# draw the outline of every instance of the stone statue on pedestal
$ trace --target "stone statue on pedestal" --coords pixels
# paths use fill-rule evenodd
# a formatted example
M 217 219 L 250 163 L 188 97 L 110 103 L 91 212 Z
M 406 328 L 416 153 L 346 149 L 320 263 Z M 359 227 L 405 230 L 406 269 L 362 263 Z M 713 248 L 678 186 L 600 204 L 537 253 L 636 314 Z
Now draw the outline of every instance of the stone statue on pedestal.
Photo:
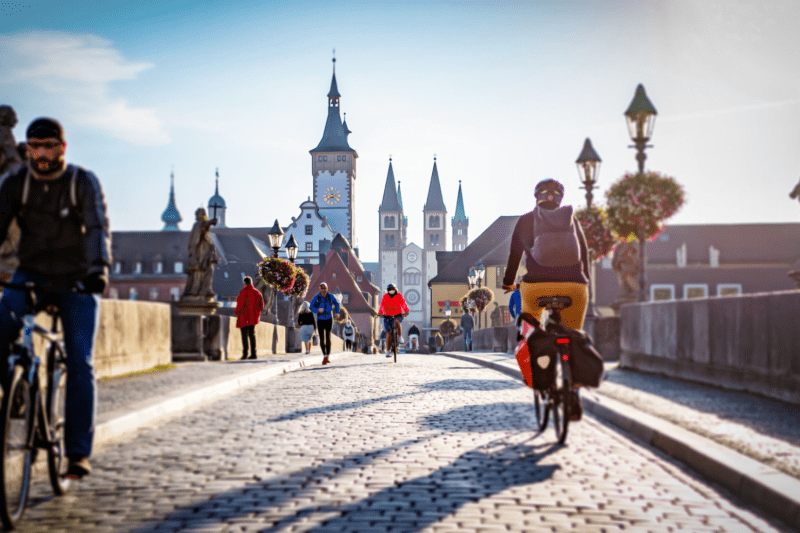
M 639 274 L 640 270 L 639 259 L 639 241 L 621 242 L 615 249 L 612 258 L 612 268 L 618 277 L 620 292 L 612 306 L 617 312 L 622 304 L 633 302 L 637 301 L 639 289 Z
M 196 221 L 191 231 L 188 248 L 188 262 L 187 273 L 188 277 L 182 299 L 187 300 L 213 300 L 215 296 L 212 285 L 214 266 L 218 261 L 217 251 L 210 234 L 210 227 L 217 223 L 217 219 L 208 220 L 205 208 L 199 208 L 196 212 Z
M 12 107 L 5 105 L 0 105 L 0 175 L 11 169 L 23 163 L 12 130 L 18 122 L 16 114 Z

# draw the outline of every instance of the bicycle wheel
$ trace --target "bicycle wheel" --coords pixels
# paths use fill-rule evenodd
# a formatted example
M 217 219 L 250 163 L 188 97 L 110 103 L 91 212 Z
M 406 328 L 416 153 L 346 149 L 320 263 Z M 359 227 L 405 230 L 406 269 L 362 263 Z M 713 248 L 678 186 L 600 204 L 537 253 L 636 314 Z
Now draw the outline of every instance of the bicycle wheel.
M 63 361 L 63 352 L 54 347 L 50 349 L 56 352 L 51 354 L 50 361 L 54 362 L 52 369 L 48 372 L 47 407 L 50 434 L 49 439 L 52 444 L 48 447 L 48 468 L 51 485 L 56 495 L 63 495 L 69 488 L 71 480 L 65 476 L 68 466 L 65 449 L 66 388 L 67 372 L 66 365 Z
M 568 359 L 567 361 L 562 356 L 556 364 L 556 378 L 552 396 L 553 420 L 555 429 L 559 444 L 564 444 L 566 438 L 570 415 L 570 405 L 571 377 Z
M 0 425 L 0 484 L 0 516 L 5 530 L 11 530 L 23 514 L 27 500 L 31 474 L 32 458 L 31 437 L 34 423 L 33 402 L 31 387 L 24 377 L 24 368 L 16 364 L 7 383 L 2 403 L 2 421 Z
M 550 403 L 546 392 L 534 389 L 534 404 L 537 426 L 540 432 L 543 432 L 547 426 L 549 418 Z
M 395 328 L 395 333 L 393 336 L 393 343 L 392 349 L 395 363 L 397 362 L 398 340 L 399 331 Z

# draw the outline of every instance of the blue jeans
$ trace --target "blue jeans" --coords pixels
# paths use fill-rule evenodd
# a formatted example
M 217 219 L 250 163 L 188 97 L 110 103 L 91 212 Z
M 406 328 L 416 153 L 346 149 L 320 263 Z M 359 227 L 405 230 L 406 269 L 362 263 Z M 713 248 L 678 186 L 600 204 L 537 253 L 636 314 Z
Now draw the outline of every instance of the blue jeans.
M 55 290 L 56 304 L 60 308 L 67 362 L 65 449 L 66 454 L 74 454 L 86 457 L 91 455 L 95 424 L 96 386 L 93 363 L 93 351 L 99 319 L 99 295 L 73 293 L 68 287 Z M 25 314 L 26 309 L 24 292 L 5 289 L 0 302 L 0 341 L 4 346 L 3 352 L 7 352 L 9 344 L 20 335 L 21 321 L 12 317 L 11 313 L 19 317 Z M 48 284 L 48 280 L 17 271 L 12 278 L 11 283 L 19 284 L 30 281 Z
M 472 328 L 463 328 L 463 337 L 464 351 L 471 351 L 472 347 Z

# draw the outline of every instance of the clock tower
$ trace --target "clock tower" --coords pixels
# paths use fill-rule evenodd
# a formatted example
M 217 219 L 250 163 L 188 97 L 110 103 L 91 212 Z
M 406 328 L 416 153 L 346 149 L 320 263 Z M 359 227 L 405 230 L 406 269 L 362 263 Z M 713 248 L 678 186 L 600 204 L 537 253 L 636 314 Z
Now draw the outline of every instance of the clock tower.
M 321 215 L 327 217 L 327 222 L 335 233 L 341 233 L 356 251 L 358 246 L 355 229 L 354 208 L 355 201 L 354 188 L 356 176 L 356 160 L 358 156 L 355 150 L 349 146 L 348 137 L 351 132 L 347 127 L 346 118 L 343 122 L 340 113 L 340 100 L 335 73 L 335 58 L 333 58 L 333 74 L 328 99 L 328 115 L 322 138 L 316 148 L 309 150 L 312 158 L 313 197 L 318 206 Z

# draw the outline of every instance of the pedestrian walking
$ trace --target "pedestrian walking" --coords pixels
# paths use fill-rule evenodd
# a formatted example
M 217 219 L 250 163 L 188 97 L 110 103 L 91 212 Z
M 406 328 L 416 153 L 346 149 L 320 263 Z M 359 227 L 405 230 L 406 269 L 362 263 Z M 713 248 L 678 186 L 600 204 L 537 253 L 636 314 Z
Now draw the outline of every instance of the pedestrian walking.
M 311 311 L 309 302 L 305 301 L 302 304 L 299 312 L 297 321 L 300 328 L 301 341 L 306 354 L 310 354 L 312 343 L 312 337 L 316 330 L 316 323 L 314 315 Z
M 95 422 L 96 382 L 93 359 L 100 306 L 99 294 L 103 293 L 108 283 L 108 271 L 111 260 L 110 230 L 105 199 L 99 180 L 91 171 L 65 162 L 66 144 L 62 125 L 52 118 L 40 118 L 33 121 L 26 131 L 28 160 L 26 165 L 16 167 L 7 173 L 0 186 L 0 235 L 5 236 L 14 219 L 21 230 L 17 254 L 19 265 L 10 282 L 19 286 L 31 282 L 51 287 L 55 304 L 60 308 L 67 359 L 65 450 L 69 463 L 66 475 L 71 478 L 80 478 L 92 472 L 88 460 L 92 450 Z M 19 335 L 21 328 L 19 318 L 26 312 L 26 292 L 7 288 L 3 292 L 0 310 L 0 360 L 6 362 L 11 344 Z M 74 292 L 73 287 L 82 282 L 84 291 Z
M 464 351 L 472 351 L 472 332 L 474 328 L 474 320 L 471 314 L 466 311 L 461 317 L 460 321 L 460 325 L 463 332 L 463 339 Z
M 333 323 L 333 316 L 341 314 L 340 305 L 336 297 L 329 293 L 327 283 L 323 282 L 320 285 L 320 291 L 312 300 L 310 306 L 312 310 L 317 316 L 317 326 L 320 338 L 320 344 L 323 355 L 322 365 L 330 363 L 329 357 L 331 349 L 331 331 Z
M 243 288 L 240 292 L 237 298 L 237 305 L 235 311 L 237 318 L 236 328 L 240 328 L 243 348 L 242 357 L 243 360 L 248 358 L 248 345 L 249 343 L 250 359 L 256 359 L 257 355 L 255 329 L 256 324 L 260 323 L 261 313 L 264 306 L 263 295 L 253 286 L 253 282 L 250 276 L 243 277 Z
M 444 344 L 444 341 L 442 335 L 437 331 L 434 336 L 434 343 L 437 352 L 441 352 Z
M 355 333 L 355 329 L 352 324 L 350 319 L 348 317 L 342 330 L 344 338 L 345 344 L 345 350 L 350 351 L 354 348 Z

